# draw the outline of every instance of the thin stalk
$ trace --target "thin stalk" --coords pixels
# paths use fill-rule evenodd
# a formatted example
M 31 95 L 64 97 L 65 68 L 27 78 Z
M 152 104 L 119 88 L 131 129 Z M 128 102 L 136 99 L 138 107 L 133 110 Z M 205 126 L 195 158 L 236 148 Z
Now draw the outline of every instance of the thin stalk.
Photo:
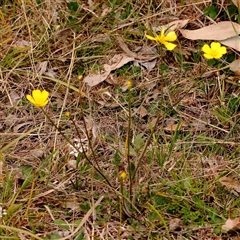
M 48 115 L 43 108 L 40 108 L 43 113 L 52 124 L 59 132 L 70 145 L 74 147 L 75 151 L 76 150 L 80 155 L 81 153 L 78 148 L 76 148 L 74 144 L 68 139 L 62 131 L 52 120 Z M 90 165 L 94 167 L 94 168 L 105 180 L 109 185 L 111 187 L 112 187 L 111 183 L 109 181 L 106 177 L 94 164 L 89 158 L 86 158 L 86 159 L 89 163 Z
M 168 240 L 171 240 L 171 235 L 170 237 L 169 229 L 166 222 L 160 213 L 154 206 L 149 203 L 146 204 L 151 208 L 149 209 L 153 210 L 155 212 L 163 224 L 165 228 L 167 235 Z
M 122 218 L 123 214 L 124 199 L 123 190 L 123 180 L 124 179 L 120 178 L 120 190 L 122 197 L 118 199 L 120 199 L 119 204 L 119 206 L 120 210 L 119 208 L 120 214 L 120 224 L 118 230 L 118 239 L 121 239 L 121 235 L 120 237 L 121 231 L 122 222 L 123 216 Z
M 128 168 L 129 180 L 129 194 L 130 202 L 132 199 L 132 182 L 133 180 L 131 170 L 130 153 L 130 143 L 131 125 L 131 93 L 130 88 L 131 90 L 131 84 L 129 81 L 128 92 L 128 128 L 126 140 L 125 145 L 125 151 L 126 155 L 125 156 L 127 159 Z

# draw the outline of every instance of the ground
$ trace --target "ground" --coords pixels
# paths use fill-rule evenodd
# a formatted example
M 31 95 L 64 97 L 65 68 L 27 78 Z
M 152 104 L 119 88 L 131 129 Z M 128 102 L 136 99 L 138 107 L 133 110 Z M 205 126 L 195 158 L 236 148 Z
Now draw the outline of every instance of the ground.
M 202 46 L 212 41 L 187 39 L 181 33 L 181 29 L 193 30 L 225 21 L 240 22 L 240 15 L 235 1 L 196 1 L 188 0 L 148 1 L 90 0 L 86 1 L 44 0 L 21 0 L 15 1 L 1 0 L 0 5 L 1 30 L 0 39 L 0 90 L 0 239 L 184 239 L 239 239 L 239 195 L 240 191 L 239 116 L 239 75 L 225 66 L 239 58 L 239 52 L 233 48 L 227 47 L 227 53 L 219 59 L 206 59 L 203 55 Z M 160 34 L 162 26 L 170 25 L 178 20 L 182 23 L 174 30 L 177 36 L 176 48 L 168 51 L 164 44 L 149 40 L 146 36 Z M 42 107 L 36 107 L 25 97 L 37 89 L 49 91 L 48 103 Z M 226 223 L 227 219 L 233 219 L 233 226 Z

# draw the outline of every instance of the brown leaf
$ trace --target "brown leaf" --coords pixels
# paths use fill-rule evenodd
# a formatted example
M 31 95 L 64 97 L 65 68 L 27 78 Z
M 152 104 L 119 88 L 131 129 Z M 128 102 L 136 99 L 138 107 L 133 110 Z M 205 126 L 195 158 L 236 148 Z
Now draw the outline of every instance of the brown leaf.
M 105 72 L 101 74 L 102 73 L 96 74 L 89 74 L 89 75 L 85 77 L 83 81 L 88 84 L 88 85 L 92 87 L 97 85 L 102 82 L 106 80 L 110 73 L 109 71 L 107 72 Z
M 188 125 L 187 123 L 183 121 L 179 124 L 180 123 L 173 123 L 176 121 L 172 122 L 170 119 L 167 123 L 167 126 L 163 128 L 164 130 L 169 131 L 175 131 L 179 130 L 183 127 L 187 127 Z
M 149 114 L 146 108 L 141 105 L 137 110 L 137 111 L 142 118 L 148 115 Z
M 130 57 L 125 54 L 117 54 L 110 60 L 110 64 L 104 64 L 104 69 L 106 70 L 102 73 L 96 74 L 90 74 L 86 77 L 85 77 L 83 81 L 92 87 L 97 85 L 102 82 L 105 81 L 111 72 L 112 71 L 122 67 L 123 66 L 129 62 L 134 60 L 134 58 L 132 57 Z
M 230 38 L 229 38 L 225 40 L 220 41 L 220 43 L 224 45 L 232 48 L 238 51 L 240 51 L 240 41 L 239 36 L 235 36 Z
M 158 57 L 158 55 L 154 54 L 154 52 L 153 51 L 149 52 L 149 48 L 148 51 L 147 55 L 143 55 L 145 54 L 144 49 L 142 50 L 143 52 L 136 53 L 130 50 L 127 45 L 124 41 L 122 37 L 118 35 L 117 34 L 116 38 L 119 44 L 119 45 L 126 54 L 131 57 L 135 59 L 136 60 L 150 61 Z
M 185 38 L 193 40 L 200 40 L 198 39 L 205 40 L 218 40 L 218 41 L 227 39 L 228 38 L 234 37 L 240 33 L 240 25 L 236 23 L 229 21 L 224 21 L 216 24 L 210 25 L 206 27 L 200 28 L 202 29 L 192 30 L 185 30 L 181 29 L 180 31 Z
M 41 75 L 47 76 L 52 78 L 56 78 L 56 74 L 52 68 L 48 68 L 48 61 L 42 61 L 44 62 L 39 62 L 37 66 L 37 70 L 40 76 Z
M 153 25 L 152 30 L 155 32 L 160 32 L 162 28 L 166 29 L 168 31 L 176 31 L 176 30 L 184 28 L 188 23 L 190 19 L 182 19 L 184 20 L 179 20 L 173 21 L 165 25 L 161 26 L 154 27 Z
M 239 218 L 237 218 L 233 219 L 233 220 L 229 218 L 223 226 L 222 224 L 222 229 L 226 231 L 233 231 L 240 230 L 240 222 Z
M 234 179 L 227 177 L 223 177 L 219 179 L 219 182 L 223 185 L 228 189 L 230 190 L 234 190 L 239 193 L 240 193 L 240 184 L 239 182 L 234 180 Z
M 10 94 L 9 95 L 11 103 L 12 106 L 16 106 L 21 98 L 21 97 L 15 90 L 11 90 Z
M 183 226 L 182 220 L 179 218 L 174 218 L 170 220 L 169 223 L 169 231 L 172 232 L 179 230 L 181 230 L 181 229 Z
M 134 61 L 134 58 L 132 57 L 127 56 L 129 55 L 123 54 L 116 54 L 118 55 L 114 55 L 114 56 L 110 61 L 110 65 L 108 64 L 104 64 L 104 67 L 105 71 L 110 71 L 110 72 L 112 71 L 120 68 L 126 64 L 132 61 Z
M 238 59 L 234 61 L 229 65 L 231 71 L 233 71 L 236 75 L 240 75 L 240 59 Z
M 232 0 L 232 1 L 238 8 L 240 5 L 240 0 Z

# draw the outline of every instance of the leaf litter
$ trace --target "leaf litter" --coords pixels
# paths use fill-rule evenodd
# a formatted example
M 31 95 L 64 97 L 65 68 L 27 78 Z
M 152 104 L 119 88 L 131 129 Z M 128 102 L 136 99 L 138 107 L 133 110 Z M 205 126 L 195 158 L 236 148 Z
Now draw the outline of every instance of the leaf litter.
M 140 66 L 149 71 L 150 71 L 155 67 L 157 60 L 155 59 L 159 56 L 153 53 L 155 52 L 152 48 L 146 47 L 142 47 L 138 52 L 138 53 L 131 51 L 120 36 L 115 37 L 117 38 L 119 45 L 122 49 L 124 53 L 114 55 L 112 59 L 110 59 L 109 64 L 104 64 L 103 66 L 104 70 L 100 73 L 95 74 L 91 74 L 91 73 L 84 78 L 83 82 L 87 83 L 90 87 L 96 86 L 107 79 L 112 71 L 113 71 L 120 68 L 126 64 L 130 62 L 133 62 L 135 66 Z
M 212 40 L 219 41 L 224 45 L 231 47 L 236 50 L 240 51 L 240 39 L 238 35 L 240 34 L 240 25 L 237 23 L 229 21 L 224 21 L 204 27 L 201 28 L 196 30 L 192 30 L 180 29 L 180 31 L 183 36 L 184 37 L 188 39 L 195 40 Z

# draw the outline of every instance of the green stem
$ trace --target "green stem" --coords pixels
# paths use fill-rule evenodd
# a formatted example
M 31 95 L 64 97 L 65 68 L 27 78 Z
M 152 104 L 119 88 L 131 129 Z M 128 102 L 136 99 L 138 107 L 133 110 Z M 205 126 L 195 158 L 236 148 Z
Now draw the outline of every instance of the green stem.
M 36 235 L 28 231 L 21 229 L 13 227 L 2 225 L 0 223 L 0 229 L 5 229 L 11 231 L 22 233 L 26 235 L 28 235 L 32 237 L 34 239 L 40 240 L 44 240 L 43 238 L 39 237 Z
M 169 229 L 166 223 L 166 222 L 160 213 L 154 206 L 149 203 L 146 204 L 151 208 L 149 209 L 153 210 L 155 212 L 163 224 L 165 228 L 167 234 L 168 240 L 171 240 L 171 235 L 170 237 Z

